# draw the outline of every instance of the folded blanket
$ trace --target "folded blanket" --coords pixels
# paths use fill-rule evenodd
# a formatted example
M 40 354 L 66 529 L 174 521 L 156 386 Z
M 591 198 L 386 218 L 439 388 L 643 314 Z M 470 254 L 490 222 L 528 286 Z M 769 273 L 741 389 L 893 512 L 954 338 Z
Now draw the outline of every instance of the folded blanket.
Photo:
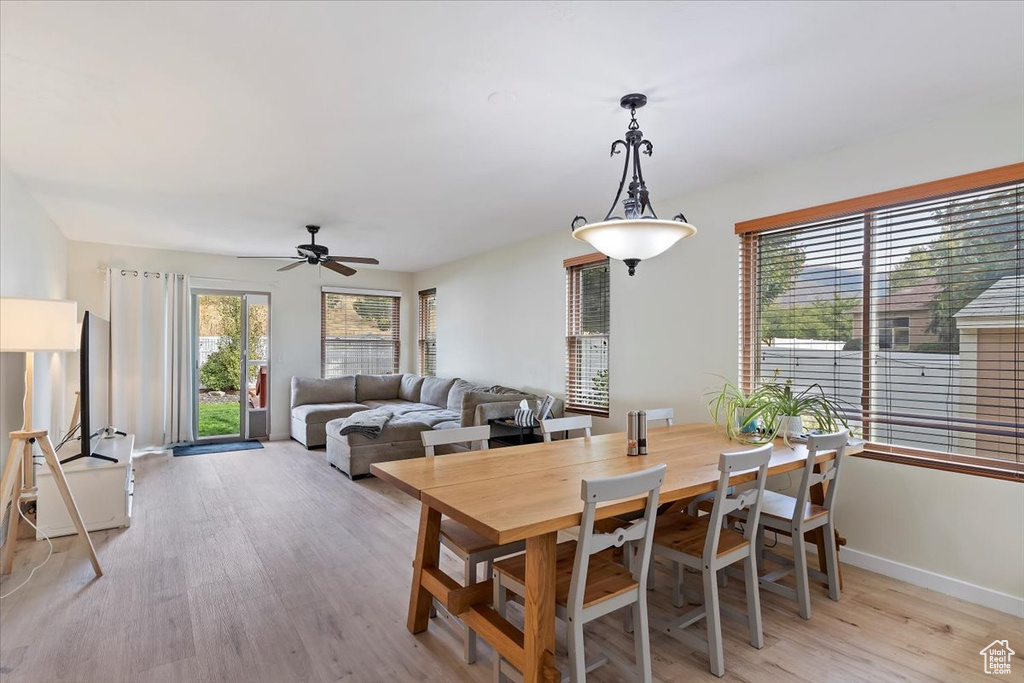
M 358 412 L 348 417 L 342 425 L 340 432 L 342 436 L 354 433 L 360 434 L 369 438 L 377 438 L 395 414 L 385 407 Z

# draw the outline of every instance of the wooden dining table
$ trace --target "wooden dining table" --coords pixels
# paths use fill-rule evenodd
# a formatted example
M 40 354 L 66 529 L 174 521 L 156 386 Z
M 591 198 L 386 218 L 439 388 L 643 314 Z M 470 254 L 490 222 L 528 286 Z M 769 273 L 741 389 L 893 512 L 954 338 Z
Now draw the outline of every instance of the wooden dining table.
M 646 456 L 627 457 L 625 433 L 619 433 L 426 458 L 372 464 L 371 473 L 421 501 L 421 509 L 408 614 L 407 629 L 414 634 L 427 630 L 433 597 L 457 616 L 523 674 L 526 683 L 561 680 L 554 663 L 555 639 L 555 565 L 557 532 L 580 525 L 583 508 L 581 480 L 632 473 L 661 463 L 668 465 L 659 499 L 664 503 L 684 500 L 717 489 L 719 454 L 750 447 L 729 439 L 721 427 L 705 424 L 686 424 L 648 430 L 649 452 Z M 523 631 L 493 610 L 491 580 L 465 587 L 439 568 L 441 515 L 449 516 L 497 544 L 526 540 L 526 571 Z M 769 466 L 769 475 L 799 470 L 807 459 L 806 446 L 798 444 L 788 446 L 777 440 Z M 643 509 L 645 498 L 637 497 L 600 506 L 598 520 Z M 754 471 L 734 477 L 733 484 L 753 480 Z M 833 451 L 819 452 L 818 463 L 832 459 Z M 851 444 L 846 454 L 859 452 L 862 447 Z

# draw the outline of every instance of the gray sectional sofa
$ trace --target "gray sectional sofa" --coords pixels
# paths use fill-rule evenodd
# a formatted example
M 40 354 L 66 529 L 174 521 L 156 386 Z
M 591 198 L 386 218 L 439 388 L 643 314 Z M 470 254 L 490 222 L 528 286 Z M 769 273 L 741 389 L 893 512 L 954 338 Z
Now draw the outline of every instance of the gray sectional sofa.
M 369 474 L 371 463 L 420 457 L 424 454 L 420 432 L 430 429 L 443 429 L 486 424 L 492 418 L 511 416 L 523 398 L 535 403 L 539 396 L 499 385 L 480 386 L 458 378 L 423 377 L 406 373 L 389 375 L 356 375 L 332 379 L 292 378 L 291 415 L 291 436 L 308 448 L 327 445 L 327 462 L 353 477 Z M 385 407 L 394 415 L 376 439 L 359 434 L 340 435 L 340 430 L 346 418 L 357 412 Z M 559 418 L 563 413 L 563 404 L 559 399 L 552 408 L 552 415 Z M 493 433 L 500 436 L 498 427 Z

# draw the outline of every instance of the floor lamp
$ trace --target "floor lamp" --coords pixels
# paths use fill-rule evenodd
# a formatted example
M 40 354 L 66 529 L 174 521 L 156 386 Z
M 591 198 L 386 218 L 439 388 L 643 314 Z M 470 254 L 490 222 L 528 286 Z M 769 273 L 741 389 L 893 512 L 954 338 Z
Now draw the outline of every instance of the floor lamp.
M 102 571 L 92 543 L 55 452 L 47 430 L 36 428 L 32 421 L 34 358 L 36 352 L 78 351 L 77 303 L 70 301 L 8 298 L 0 298 L 0 352 L 25 352 L 24 420 L 22 429 L 10 432 L 11 447 L 0 478 L 0 532 L 6 519 L 6 534 L 0 539 L 4 545 L 0 566 L 0 574 L 10 574 L 18 531 L 21 502 L 35 498 L 36 494 L 32 446 L 38 444 L 74 525 L 85 544 L 96 575 L 101 577 Z

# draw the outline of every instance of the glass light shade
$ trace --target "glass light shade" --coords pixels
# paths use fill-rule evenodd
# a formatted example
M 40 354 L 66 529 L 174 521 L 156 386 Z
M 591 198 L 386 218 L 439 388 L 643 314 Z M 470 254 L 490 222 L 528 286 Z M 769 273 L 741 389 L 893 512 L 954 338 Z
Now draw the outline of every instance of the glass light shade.
M 613 220 L 584 225 L 573 230 L 572 234 L 575 239 L 589 243 L 598 251 L 608 256 L 619 260 L 636 259 L 642 261 L 663 253 L 678 241 L 694 235 L 697 231 L 693 225 L 673 220 L 647 219 L 636 220 Z
M 79 327 L 77 321 L 77 301 L 12 298 L 1 298 L 0 303 L 0 351 L 6 352 L 63 351 L 77 351 L 79 343 Z

